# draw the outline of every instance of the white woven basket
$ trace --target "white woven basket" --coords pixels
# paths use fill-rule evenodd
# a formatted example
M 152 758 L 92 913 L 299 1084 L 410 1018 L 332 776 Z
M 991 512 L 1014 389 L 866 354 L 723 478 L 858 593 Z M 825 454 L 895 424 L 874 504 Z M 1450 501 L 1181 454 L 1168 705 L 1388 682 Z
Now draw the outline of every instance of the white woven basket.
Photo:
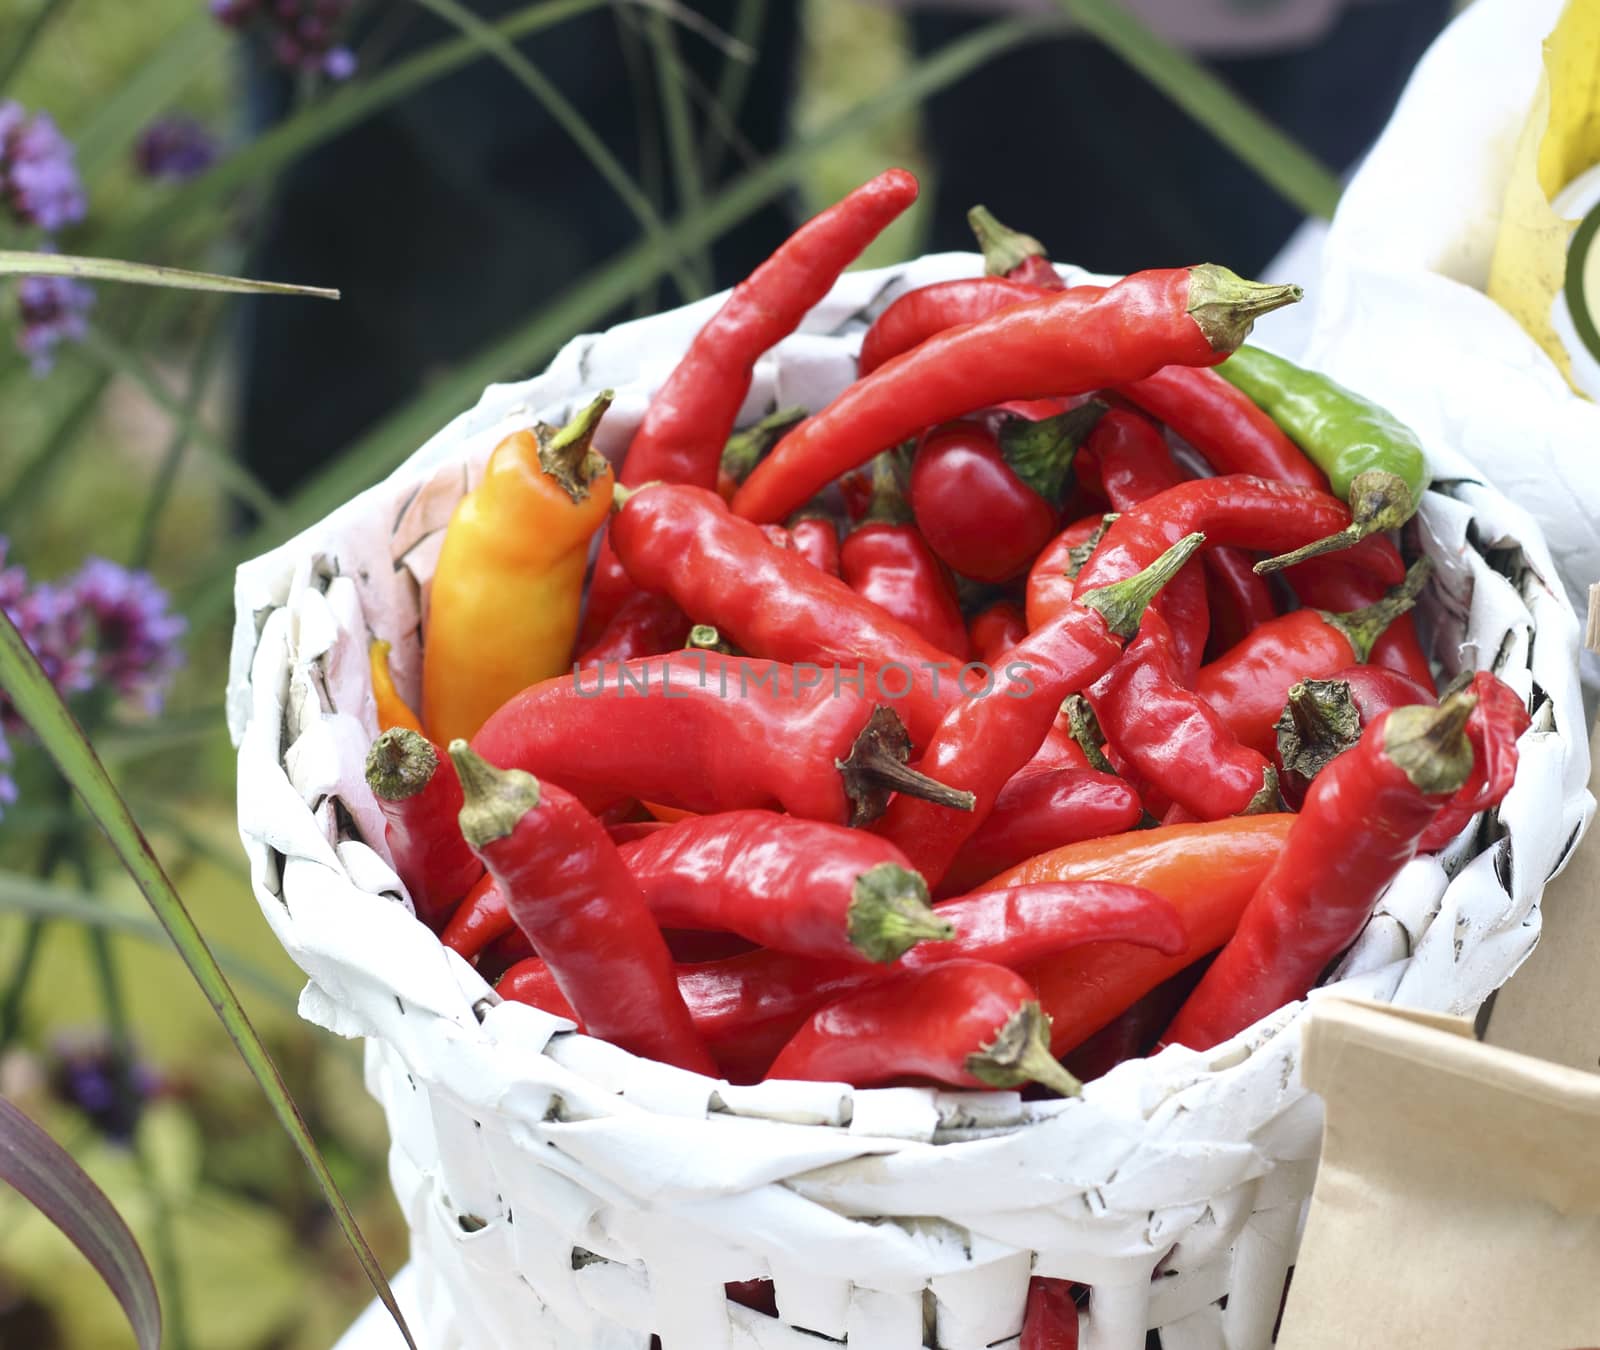
M 367 1037 L 367 1083 L 388 1114 L 391 1179 L 410 1226 L 428 1350 L 643 1349 L 657 1332 L 665 1350 L 817 1348 L 817 1333 L 865 1350 L 967 1349 L 1016 1344 L 1030 1274 L 1092 1283 L 1082 1334 L 1088 1350 L 1138 1350 L 1156 1327 L 1167 1350 L 1269 1343 L 1319 1149 L 1320 1107 L 1299 1083 L 1296 1004 L 1205 1055 L 1177 1049 L 1114 1069 L 1071 1102 L 1022 1103 L 1017 1095 L 780 1082 L 737 1088 L 633 1057 L 532 1008 L 503 1001 L 414 918 L 388 860 L 361 767 L 376 724 L 365 650 L 372 633 L 391 641 L 402 693 L 417 692 L 419 607 L 448 514 L 502 436 L 539 418 L 558 423 L 603 386 L 618 391 L 600 434 L 608 454 L 627 444 L 651 393 L 720 298 L 571 342 L 538 379 L 491 389 L 392 475 L 289 544 L 241 568 L 227 712 L 239 755 L 239 817 L 257 899 L 279 940 L 308 976 L 301 1015 L 341 1035 Z M 1449 1013 L 1471 1013 L 1527 956 L 1540 931 L 1539 895 L 1593 811 L 1576 667 L 1577 628 L 1535 524 L 1440 447 L 1432 447 L 1439 479 L 1408 534 L 1438 567 L 1419 612 L 1444 669 L 1491 667 L 1532 702 L 1515 785 L 1497 815 L 1402 872 L 1342 968 L 1339 989 Z M 865 320 L 907 287 L 978 271 L 972 255 L 938 255 L 904 267 L 852 274 L 758 370 L 744 420 L 783 405 L 819 407 L 849 381 Z M 772 1319 L 725 1300 L 723 1282 L 771 1277 L 781 1315 Z

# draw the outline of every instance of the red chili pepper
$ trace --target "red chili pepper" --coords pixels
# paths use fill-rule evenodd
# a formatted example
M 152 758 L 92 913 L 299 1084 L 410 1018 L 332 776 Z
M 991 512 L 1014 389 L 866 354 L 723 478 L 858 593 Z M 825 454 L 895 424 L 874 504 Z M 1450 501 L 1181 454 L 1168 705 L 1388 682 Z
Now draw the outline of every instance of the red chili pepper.
M 1090 515 L 1077 520 L 1063 530 L 1040 553 L 1031 567 L 1026 587 L 1025 616 L 1029 629 L 1040 627 L 1070 607 L 1074 599 L 1076 577 L 1110 525 L 1105 515 Z
M 975 615 L 968 624 L 968 634 L 970 645 L 980 661 L 993 667 L 997 659 L 1015 645 L 1027 634 L 1026 616 L 1018 604 L 1010 600 L 999 600 L 989 605 Z
M 595 643 L 580 653 L 575 665 L 584 669 L 660 655 L 682 648 L 693 625 L 690 619 L 666 598 L 635 591 L 626 597 Z
M 957 852 L 989 814 L 1002 788 L 1038 751 L 1054 723 L 1064 699 L 1092 683 L 1116 663 L 1126 642 L 1138 631 L 1148 603 L 1204 541 L 1199 535 L 1181 542 L 1137 578 L 1104 591 L 1087 592 L 1060 617 L 1033 631 L 1001 659 L 1001 670 L 987 688 L 959 701 L 947 714 L 926 747 L 921 762 L 928 773 L 974 795 L 974 811 L 956 820 L 945 810 L 930 811 L 904 795 L 893 802 L 875 830 L 896 843 L 932 886 L 937 886 Z
M 1213 365 L 1241 344 L 1255 318 L 1300 297 L 1297 287 L 1269 287 L 1242 281 L 1224 268 L 1206 266 L 1139 273 L 1120 282 L 1087 306 L 1067 292 L 1018 305 L 982 321 L 947 331 L 857 381 L 827 407 L 792 431 L 741 487 L 733 502 L 736 513 L 754 520 L 780 519 L 833 479 L 922 430 L 1008 400 L 1075 395 L 1139 379 L 1166 365 Z
M 441 944 L 471 962 L 491 943 L 513 929 L 514 923 L 504 895 L 491 874 L 484 872 L 455 909 L 440 935 Z
M 1393 708 L 1419 704 L 1432 705 L 1437 701 L 1431 690 L 1399 672 L 1369 665 L 1356 665 L 1337 671 L 1325 678 L 1297 681 L 1287 692 L 1284 706 L 1275 724 L 1275 762 L 1279 770 L 1280 788 L 1286 801 L 1298 811 L 1313 779 L 1331 760 L 1358 742 L 1362 729 Z
M 1477 671 L 1466 690 L 1478 700 L 1467 721 L 1466 731 L 1474 752 L 1473 768 L 1466 783 L 1451 798 L 1423 834 L 1419 847 L 1423 851 L 1436 851 L 1462 831 L 1474 815 L 1499 804 L 1512 785 L 1518 760 L 1517 739 L 1531 727 L 1531 718 L 1519 694 L 1488 671 Z
M 615 844 L 621 845 L 632 842 L 671 827 L 674 822 L 660 819 L 606 822 L 607 831 Z
M 1145 888 L 1167 899 L 1177 909 L 1189 937 L 1185 951 L 1171 958 L 1118 941 L 1017 964 L 1038 991 L 1041 1003 L 1052 1019 L 1052 1050 L 1059 1055 L 1072 1049 L 1156 986 L 1222 945 L 1230 936 L 1241 912 L 1277 855 L 1296 816 L 1281 814 L 1234 818 L 1202 824 L 1161 827 L 1072 845 L 1032 859 L 994 879 L 993 887 L 1092 877 Z
M 1473 767 L 1472 747 L 1463 730 L 1477 697 L 1463 693 L 1433 708 L 1416 705 L 1381 715 L 1351 752 L 1338 757 L 1316 778 L 1276 860 L 1246 908 L 1236 930 L 1166 1032 L 1164 1041 L 1204 1050 L 1226 1040 L 1284 1004 L 1304 996 L 1331 961 L 1357 937 L 1385 888 L 1417 851 L 1422 834 L 1448 798 L 1464 784 Z
M 543 960 L 537 957 L 526 957 L 508 968 L 494 984 L 495 992 L 505 999 L 520 1002 L 574 1022 L 581 1031 L 586 1031 L 583 1022 L 561 990 L 552 971 Z
M 534 685 L 509 701 L 481 728 L 473 748 L 493 764 L 530 771 L 596 803 L 632 796 L 697 813 L 780 806 L 797 816 L 841 824 L 875 819 L 890 792 L 928 791 L 957 806 L 967 799 L 904 767 L 910 744 L 893 711 L 825 672 L 698 651 L 683 652 L 564 677 Z M 795 565 L 824 580 L 810 565 L 795 557 Z
M 1211 630 L 1206 650 L 1209 659 L 1216 659 L 1230 650 L 1256 628 L 1277 618 L 1277 606 L 1266 578 L 1254 572 L 1249 556 L 1240 549 L 1218 548 L 1203 555 L 1208 607 L 1211 618 Z
M 840 576 L 858 595 L 918 633 L 939 649 L 965 662 L 971 653 L 954 581 L 911 518 L 893 456 L 880 456 L 874 465 L 872 501 L 865 518 L 844 540 L 840 550 Z
M 955 934 L 951 924 L 928 909 L 928 888 L 893 843 L 863 831 L 761 811 L 738 811 L 685 820 L 662 832 L 623 847 L 621 852 L 656 921 L 664 927 L 732 932 L 774 950 L 854 962 L 894 962 L 920 939 L 947 940 Z
M 918 184 L 911 174 L 897 168 L 880 174 L 799 228 L 773 255 L 731 291 L 723 305 L 695 336 L 683 358 L 654 397 L 624 459 L 617 479 L 628 487 L 660 480 L 715 489 L 722 452 L 750 387 L 755 362 L 768 350 L 792 332 L 873 239 L 917 198 Z M 603 541 L 591 584 L 582 644 L 595 642 L 631 587 L 607 543 Z
M 1382 599 L 1387 585 L 1384 579 L 1347 561 L 1348 554 L 1309 559 L 1286 570 L 1283 574 L 1302 605 L 1337 612 L 1353 610 Z M 1421 646 L 1412 616 L 1403 615 L 1376 641 L 1369 659 L 1371 663 L 1403 673 L 1430 689 L 1436 688 L 1430 664 Z
M 1260 627 L 1220 659 L 1201 670 L 1194 688 L 1217 712 L 1239 743 L 1270 757 L 1277 746 L 1276 725 L 1291 686 L 1301 680 L 1326 678 L 1341 668 L 1366 661 L 1377 638 L 1398 615 L 1410 609 L 1431 574 L 1432 566 L 1425 557 L 1411 568 L 1404 584 L 1373 605 L 1344 615 L 1311 608 L 1294 611 Z
M 1046 290 L 1062 290 L 1065 284 L 1049 261 L 1045 248 L 1036 238 L 1002 225 L 982 204 L 969 209 L 967 218 L 984 258 L 986 273 L 1028 283 Z
M 1159 984 L 1063 1058 L 1066 1068 L 1086 1083 L 1098 1079 L 1124 1061 L 1147 1056 L 1203 974 L 1205 964 L 1202 960 Z
M 631 492 L 611 522 L 610 537 L 638 586 L 667 594 L 684 610 L 713 625 L 746 652 L 816 670 L 827 687 L 876 693 L 895 708 L 917 743 L 925 742 L 948 707 L 959 698 L 957 660 L 911 627 L 855 593 L 842 579 L 828 576 L 791 551 L 773 548 L 756 525 L 732 515 L 714 494 L 683 486 L 653 485 Z
M 1117 776 L 1082 768 L 1028 769 L 1013 776 L 1000 792 L 989 815 L 956 854 L 936 892 L 955 894 L 979 887 L 1007 869 L 1034 856 L 1068 844 L 1131 830 L 1143 814 L 1140 798 L 1131 785 Z
M 1071 1281 L 1035 1276 L 1029 1282 L 1019 1346 L 1019 1350 L 1079 1350 L 1079 1320 Z
M 384 732 L 374 741 L 366 761 L 366 780 L 386 821 L 385 836 L 394 867 L 411 898 L 418 918 L 437 931 L 482 874 L 483 867 L 460 836 L 454 820 L 461 803 L 461 788 L 454 768 L 425 737 L 400 726 Z
M 1026 981 L 1005 967 L 973 961 L 950 961 L 926 970 L 900 972 L 872 986 L 847 995 L 817 1011 L 780 1052 L 768 1070 L 767 1078 L 849 1082 L 862 1087 L 914 1077 L 969 1088 L 1014 1087 L 1034 1080 L 1065 1096 L 1076 1095 L 1082 1088 L 1048 1052 L 1049 1027 Z
M 1007 308 L 1039 298 L 1042 289 L 1032 284 L 988 276 L 936 283 L 911 290 L 890 304 L 869 328 L 863 339 L 858 365 L 859 374 L 864 377 L 895 356 L 901 355 L 947 329 L 986 319 Z
M 790 521 L 789 530 L 795 550 L 821 571 L 836 577 L 840 575 L 840 543 L 838 527 L 832 518 L 818 515 L 804 515 Z
M 716 1067 L 696 1032 L 678 989 L 670 954 L 616 848 L 598 821 L 567 793 L 524 772 L 497 770 L 458 739 L 450 747 L 465 798 L 458 818 L 463 837 L 497 881 L 515 920 L 554 974 L 561 989 L 590 1032 L 635 1053 L 716 1077 Z

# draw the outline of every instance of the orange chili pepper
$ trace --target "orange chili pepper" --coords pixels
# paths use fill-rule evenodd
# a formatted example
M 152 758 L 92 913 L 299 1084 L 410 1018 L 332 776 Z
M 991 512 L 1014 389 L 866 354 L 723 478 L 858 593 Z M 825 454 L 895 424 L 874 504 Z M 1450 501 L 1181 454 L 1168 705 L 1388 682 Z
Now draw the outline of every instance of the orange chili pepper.
M 369 658 L 372 686 L 377 709 L 379 733 L 398 727 L 422 734 L 423 730 L 421 722 L 417 715 L 401 697 L 394 684 L 388 660 L 391 644 L 386 640 L 374 638 L 369 642 Z
M 448 526 L 434 577 L 424 649 L 423 716 L 428 733 L 440 743 L 471 736 L 511 695 L 568 669 L 577 628 L 589 542 L 610 513 L 613 471 L 591 445 L 592 436 L 613 395 L 608 390 L 561 429 L 543 424 L 508 436 L 491 454 L 481 483 L 458 504 Z

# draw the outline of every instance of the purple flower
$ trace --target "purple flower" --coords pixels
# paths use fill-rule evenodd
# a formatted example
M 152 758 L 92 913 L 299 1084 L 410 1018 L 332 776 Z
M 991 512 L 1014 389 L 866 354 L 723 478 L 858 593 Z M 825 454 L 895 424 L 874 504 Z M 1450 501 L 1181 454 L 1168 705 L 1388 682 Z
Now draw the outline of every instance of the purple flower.
M 226 26 L 237 29 L 245 26 L 257 13 L 259 9 L 258 0 L 209 0 L 210 12 L 217 20 Z
M 145 1102 L 160 1094 L 165 1085 L 157 1072 L 147 1065 L 118 1053 L 106 1036 L 81 1034 L 61 1037 L 53 1049 L 50 1079 L 57 1098 L 80 1109 L 101 1132 L 115 1142 L 126 1143 L 132 1139 Z
M 64 276 L 22 276 L 17 285 L 19 312 L 22 326 L 17 339 L 17 346 L 30 360 L 34 376 L 47 375 L 53 366 L 55 347 L 64 340 L 81 341 L 87 334 L 86 315 L 95 303 L 94 290 L 85 284 Z
M 6 552 L 5 541 L 0 538 L 0 604 L 63 698 L 85 691 L 93 681 L 94 655 L 84 647 L 85 627 L 75 602 L 57 587 L 46 584 L 31 584 L 22 566 L 4 566 Z M 11 732 L 21 731 L 25 725 L 8 699 L 0 695 L 0 731 Z
M 0 103 L 0 192 L 19 221 L 53 231 L 82 219 L 87 203 L 74 161 L 74 149 L 45 112 L 29 116 L 18 102 L 7 100 Z
M 18 790 L 15 782 L 4 768 L 13 761 L 13 754 L 3 727 L 0 725 L 0 818 L 4 817 L 4 808 L 18 799 Z
M 132 571 L 105 559 L 90 557 L 66 588 L 81 621 L 89 628 L 93 681 L 112 689 L 151 714 L 159 712 L 166 689 L 183 659 L 179 641 L 186 629 L 185 618 L 170 611 L 168 595 L 147 572 Z
M 179 181 L 193 177 L 211 166 L 217 157 L 217 145 L 211 134 L 196 120 L 182 115 L 153 121 L 140 135 L 134 149 L 135 164 L 143 175 L 151 179 Z
M 355 72 L 357 64 L 355 55 L 349 48 L 340 46 L 329 49 L 324 56 L 322 65 L 323 73 L 333 80 L 342 81 L 351 77 Z
M 209 0 L 210 11 L 221 23 L 236 30 L 255 29 L 266 42 L 274 60 L 283 68 L 310 75 L 320 74 L 335 81 L 350 78 L 358 65 L 351 49 L 338 43 L 339 31 L 351 7 L 350 0 Z

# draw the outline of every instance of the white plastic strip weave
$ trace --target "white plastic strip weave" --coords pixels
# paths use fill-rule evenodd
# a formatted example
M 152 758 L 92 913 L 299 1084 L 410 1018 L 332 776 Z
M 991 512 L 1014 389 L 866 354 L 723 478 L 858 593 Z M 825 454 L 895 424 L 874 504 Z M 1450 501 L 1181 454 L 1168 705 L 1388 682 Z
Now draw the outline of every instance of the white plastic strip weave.
M 604 386 L 618 391 L 599 438 L 608 454 L 625 447 L 653 390 L 720 298 L 571 342 L 539 378 L 491 389 L 390 477 L 284 547 L 241 568 L 227 713 L 239 753 L 239 821 L 257 898 L 277 937 L 308 976 L 301 1015 L 341 1035 L 368 1037 L 367 1083 L 388 1114 L 392 1182 L 408 1219 L 429 1350 L 643 1350 L 657 1332 L 665 1350 L 816 1348 L 818 1334 L 870 1350 L 972 1350 L 1016 1343 L 1030 1274 L 1093 1284 L 1082 1332 L 1087 1350 L 1139 1350 L 1152 1326 L 1170 1350 L 1267 1345 L 1315 1167 L 1321 1112 L 1298 1078 L 1297 1004 L 1206 1054 L 1177 1049 L 1114 1069 L 1073 1102 L 1023 1103 L 1018 1096 L 781 1082 L 738 1088 L 635 1058 L 530 1007 L 504 1002 L 415 919 L 389 863 L 361 767 L 376 720 L 365 655 L 371 634 L 390 640 L 402 694 L 417 694 L 419 614 L 444 522 L 498 440 L 539 417 L 557 423 Z M 1445 669 L 1492 667 L 1529 699 L 1534 713 L 1511 794 L 1440 856 L 1417 859 L 1401 873 L 1342 968 L 1340 989 L 1450 1013 L 1471 1013 L 1526 957 L 1539 935 L 1541 888 L 1562 863 L 1593 809 L 1576 668 L 1577 627 L 1536 526 L 1443 447 L 1432 447 L 1438 480 L 1407 536 L 1438 568 L 1419 611 Z M 852 274 L 758 369 L 743 420 L 785 405 L 819 407 L 849 381 L 866 319 L 908 287 L 979 270 L 972 255 L 937 255 L 900 268 Z M 773 1279 L 776 1319 L 727 1301 L 725 1281 Z

